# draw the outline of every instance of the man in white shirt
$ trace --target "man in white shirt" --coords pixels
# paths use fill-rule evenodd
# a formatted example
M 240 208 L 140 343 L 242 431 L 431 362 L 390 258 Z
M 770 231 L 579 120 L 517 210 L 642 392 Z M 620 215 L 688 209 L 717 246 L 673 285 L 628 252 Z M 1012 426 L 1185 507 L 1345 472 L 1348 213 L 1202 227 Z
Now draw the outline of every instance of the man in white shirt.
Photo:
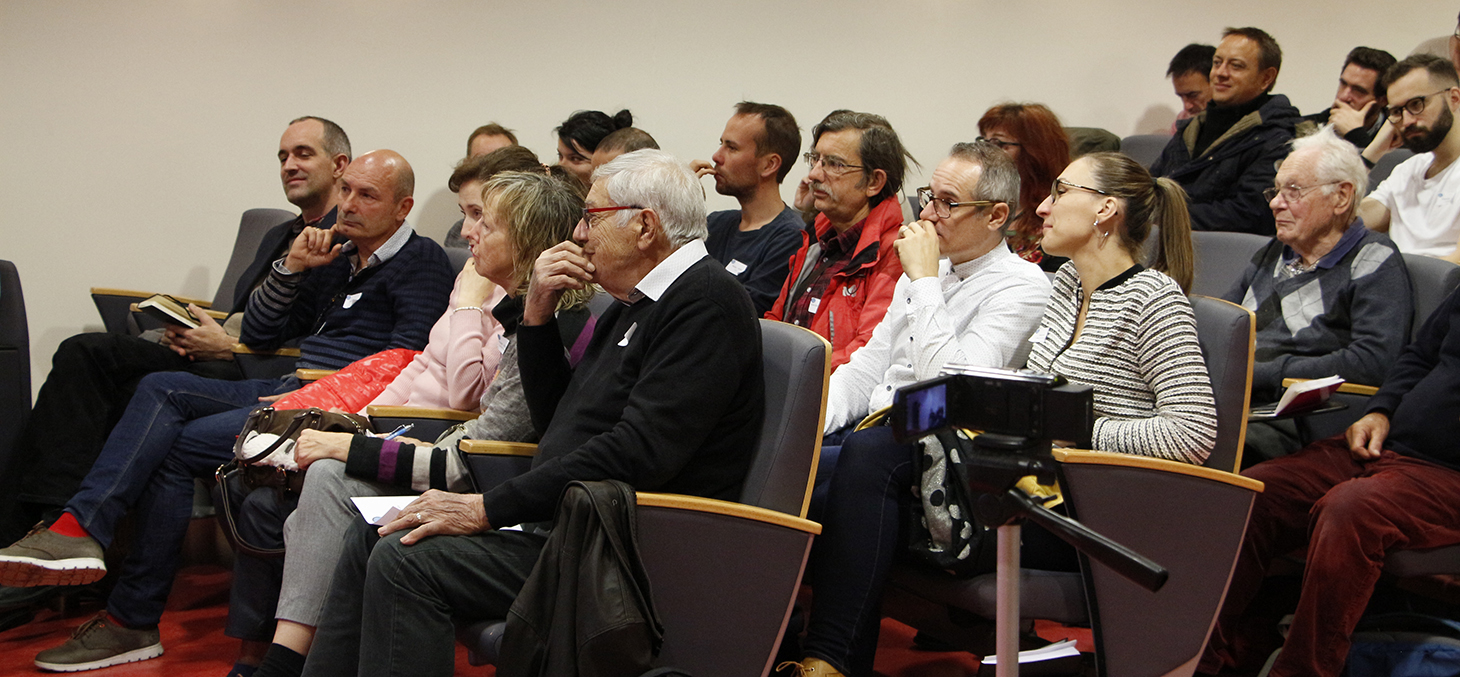
M 865 416 L 891 404 L 896 389 L 935 376 L 950 362 L 1000 368 L 1022 366 L 1028 350 L 1027 339 L 1038 325 L 1052 289 L 1048 278 L 1039 268 L 1013 254 L 1003 240 L 1011 205 L 1018 205 L 1019 175 L 1007 155 L 988 142 L 958 143 L 932 174 L 929 186 L 918 190 L 922 203 L 921 220 L 903 226 L 894 247 L 904 269 L 887 312 L 867 344 L 853 353 L 849 362 L 831 375 L 825 429 L 830 434 L 856 424 Z M 824 454 L 822 476 L 834 465 Z
M 1429 55 L 1415 55 L 1402 60 L 1384 75 L 1391 103 L 1387 122 L 1363 154 L 1371 163 L 1389 151 L 1402 145 L 1416 155 L 1400 164 L 1360 205 L 1359 214 L 1370 229 L 1387 233 L 1402 252 L 1437 256 L 1460 264 L 1457 242 L 1460 238 L 1460 173 L 1454 162 L 1460 155 L 1460 131 L 1453 126 L 1455 110 L 1460 109 L 1460 81 L 1451 62 Z

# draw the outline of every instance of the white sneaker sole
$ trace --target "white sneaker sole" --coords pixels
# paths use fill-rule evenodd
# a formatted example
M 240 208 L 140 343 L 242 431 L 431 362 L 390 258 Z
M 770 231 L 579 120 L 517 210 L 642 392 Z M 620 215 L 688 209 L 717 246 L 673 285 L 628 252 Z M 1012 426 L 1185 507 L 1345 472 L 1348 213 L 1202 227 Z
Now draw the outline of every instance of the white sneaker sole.
M 86 585 L 97 581 L 105 576 L 106 568 L 103 560 L 92 557 L 73 558 L 60 560 L 44 560 L 26 557 L 0 556 L 0 585 L 23 587 L 47 585 L 57 586 L 64 585 Z
M 164 652 L 160 642 L 156 644 L 102 659 L 85 663 L 67 664 L 48 663 L 37 660 L 33 662 L 39 669 L 55 672 L 77 672 L 103 668 L 111 666 L 151 659 L 161 656 Z

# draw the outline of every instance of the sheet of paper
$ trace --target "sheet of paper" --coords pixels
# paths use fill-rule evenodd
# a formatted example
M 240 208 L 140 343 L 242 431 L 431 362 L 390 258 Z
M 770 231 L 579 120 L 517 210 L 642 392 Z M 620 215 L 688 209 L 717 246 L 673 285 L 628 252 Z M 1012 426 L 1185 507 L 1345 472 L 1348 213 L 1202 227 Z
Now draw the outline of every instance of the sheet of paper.
M 1078 656 L 1079 652 L 1075 645 L 1075 640 L 1071 639 L 1058 642 L 1036 649 L 1019 652 L 1019 663 L 1031 663 L 1071 656 Z M 982 659 L 982 664 L 997 665 L 997 656 L 987 656 Z
M 384 525 L 393 520 L 405 506 L 416 500 L 418 496 L 411 495 L 405 496 L 352 497 L 355 506 L 368 523 L 375 525 Z

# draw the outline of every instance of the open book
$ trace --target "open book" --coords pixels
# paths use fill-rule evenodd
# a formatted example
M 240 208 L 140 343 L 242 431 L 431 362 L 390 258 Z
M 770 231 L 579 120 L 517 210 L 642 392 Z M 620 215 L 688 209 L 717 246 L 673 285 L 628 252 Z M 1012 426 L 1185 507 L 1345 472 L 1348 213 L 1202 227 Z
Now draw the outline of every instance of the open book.
M 1311 410 L 1322 406 L 1345 381 L 1342 377 L 1334 376 L 1298 382 L 1289 387 L 1277 403 L 1268 407 L 1253 408 L 1252 413 L 1256 415 L 1279 416 Z
M 168 325 L 196 328 L 201 324 L 185 306 L 172 297 L 162 294 L 156 294 L 136 304 L 136 309 Z

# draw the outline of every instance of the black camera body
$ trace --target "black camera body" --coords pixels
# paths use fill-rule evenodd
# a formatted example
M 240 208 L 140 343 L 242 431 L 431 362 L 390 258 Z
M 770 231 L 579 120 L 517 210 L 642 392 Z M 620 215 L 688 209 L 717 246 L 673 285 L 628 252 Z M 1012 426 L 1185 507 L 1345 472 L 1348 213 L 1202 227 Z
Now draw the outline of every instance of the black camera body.
M 895 395 L 891 413 L 891 425 L 896 440 L 906 442 L 945 430 L 963 428 L 1035 441 L 1065 440 L 1081 448 L 1090 448 L 1094 421 L 1092 386 L 1070 384 L 1061 377 L 1047 374 L 997 369 L 967 368 L 955 374 L 938 377 L 901 388 Z

